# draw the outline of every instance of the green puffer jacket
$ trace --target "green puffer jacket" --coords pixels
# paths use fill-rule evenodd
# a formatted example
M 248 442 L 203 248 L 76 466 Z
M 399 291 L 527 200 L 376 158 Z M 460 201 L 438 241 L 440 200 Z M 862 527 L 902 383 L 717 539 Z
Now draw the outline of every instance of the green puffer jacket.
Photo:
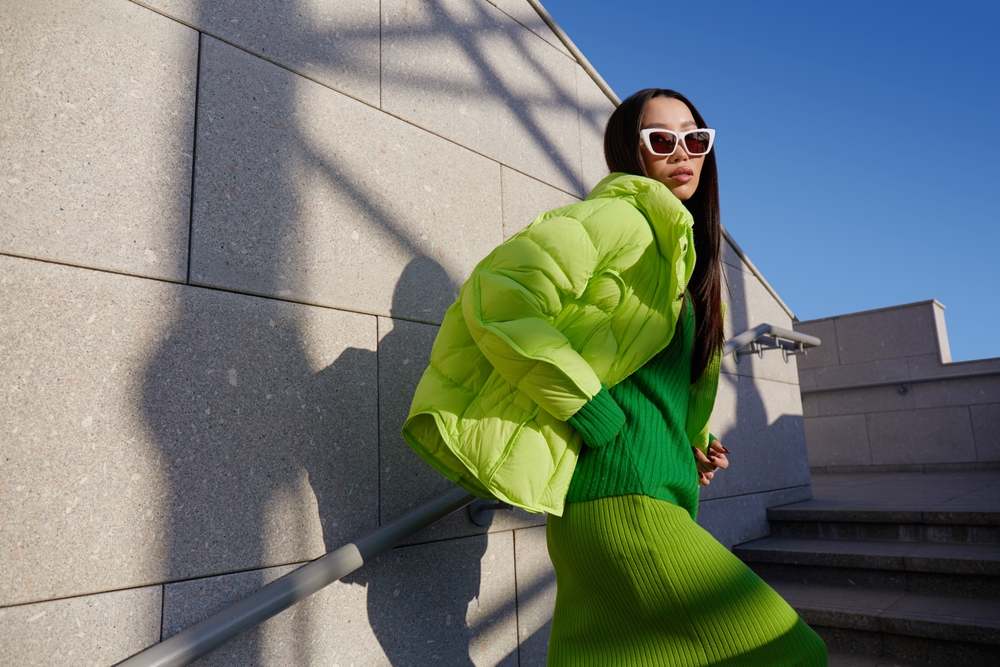
M 615 172 L 598 184 L 585 201 L 545 213 L 482 260 L 460 291 L 457 301 L 448 309 L 431 352 L 430 363 L 417 387 L 402 435 L 410 446 L 441 473 L 477 496 L 494 497 L 527 510 L 560 515 L 582 442 L 579 433 L 566 421 L 605 386 L 614 386 L 646 363 L 671 341 L 695 258 L 691 214 L 663 184 L 651 179 Z M 692 444 L 703 449 L 708 445 L 708 424 L 718 379 L 717 360 L 692 387 L 686 429 Z

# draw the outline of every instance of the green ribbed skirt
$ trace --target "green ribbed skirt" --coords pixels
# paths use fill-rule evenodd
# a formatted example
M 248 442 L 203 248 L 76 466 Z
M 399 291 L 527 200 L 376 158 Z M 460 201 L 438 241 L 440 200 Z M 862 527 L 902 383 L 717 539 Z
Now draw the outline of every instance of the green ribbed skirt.
M 557 576 L 557 596 L 549 644 L 548 667 L 670 666 L 685 667 L 708 665 L 779 667 L 827 665 L 826 645 L 775 591 L 696 523 L 683 508 L 647 496 L 627 495 L 567 504 L 563 517 L 549 516 L 547 526 L 548 548 Z

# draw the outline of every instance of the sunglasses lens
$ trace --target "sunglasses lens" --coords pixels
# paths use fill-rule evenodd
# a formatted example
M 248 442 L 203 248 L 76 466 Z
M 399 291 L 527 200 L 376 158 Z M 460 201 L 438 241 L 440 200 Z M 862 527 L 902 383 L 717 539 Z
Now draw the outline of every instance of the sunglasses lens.
M 702 155 L 707 153 L 709 149 L 711 141 L 710 133 L 706 132 L 694 131 L 686 134 L 684 140 L 685 151 L 690 155 Z
M 672 153 L 676 146 L 676 137 L 671 134 L 663 132 L 653 132 L 649 134 L 649 143 L 653 153 L 660 155 L 667 155 Z

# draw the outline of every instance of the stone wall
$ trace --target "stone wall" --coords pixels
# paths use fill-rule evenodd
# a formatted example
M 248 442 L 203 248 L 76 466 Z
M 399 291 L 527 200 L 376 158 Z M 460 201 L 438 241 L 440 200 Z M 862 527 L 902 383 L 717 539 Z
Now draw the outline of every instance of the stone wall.
M 944 306 L 935 300 L 796 323 L 795 330 L 821 337 L 823 345 L 798 362 L 810 464 L 814 470 L 832 471 L 958 469 L 1000 465 L 1000 358 L 952 363 L 944 318 Z
M 9 0 L 0 5 L 0 146 L 0 550 L 0 664 L 108 665 L 177 632 L 300 563 L 354 540 L 449 487 L 407 448 L 397 434 L 445 308 L 477 260 L 544 210 L 577 200 L 604 175 L 600 136 L 613 105 L 524 0 L 261 0 L 251 5 L 230 0 Z M 543 664 L 555 585 L 545 549 L 544 517 L 505 511 L 485 530 L 459 513 L 198 663 L 222 665 Z M 725 366 L 714 430 L 733 452 L 733 467 L 707 489 L 700 520 L 727 545 L 765 534 L 764 507 L 810 495 L 795 364 L 768 357 Z M 731 333 L 765 321 L 789 327 L 789 316 L 737 255 L 727 248 Z

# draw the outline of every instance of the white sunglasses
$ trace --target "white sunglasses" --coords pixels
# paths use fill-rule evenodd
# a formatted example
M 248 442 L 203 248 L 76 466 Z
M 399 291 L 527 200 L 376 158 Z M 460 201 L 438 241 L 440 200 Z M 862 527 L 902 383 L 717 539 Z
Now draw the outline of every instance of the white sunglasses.
M 702 128 L 681 132 L 676 132 L 661 128 L 647 128 L 640 131 L 640 137 L 643 143 L 650 153 L 659 156 L 668 156 L 673 154 L 679 145 L 683 144 L 685 152 L 690 156 L 701 156 L 707 154 L 711 149 L 714 141 L 715 129 Z

